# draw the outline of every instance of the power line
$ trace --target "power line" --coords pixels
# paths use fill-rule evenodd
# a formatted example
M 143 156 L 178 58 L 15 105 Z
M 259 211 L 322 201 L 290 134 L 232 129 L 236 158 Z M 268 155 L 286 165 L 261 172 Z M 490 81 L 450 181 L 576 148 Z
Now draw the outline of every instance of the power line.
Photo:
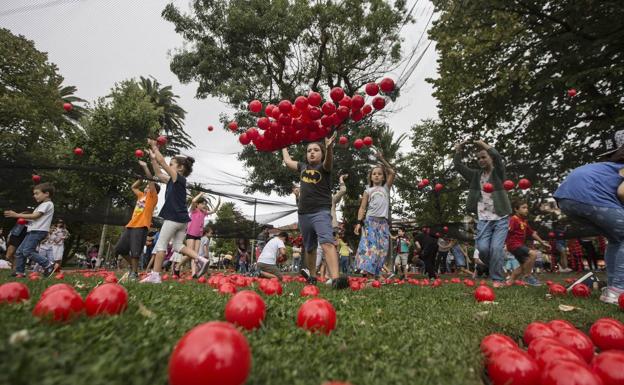
M 49 1 L 45 3 L 38 4 L 32 5 L 27 5 L 7 10 L 3 11 L 0 11 L 0 17 L 7 16 L 20 13 L 29 12 L 35 11 L 60 5 L 85 1 L 86 0 L 52 0 L 54 1 Z

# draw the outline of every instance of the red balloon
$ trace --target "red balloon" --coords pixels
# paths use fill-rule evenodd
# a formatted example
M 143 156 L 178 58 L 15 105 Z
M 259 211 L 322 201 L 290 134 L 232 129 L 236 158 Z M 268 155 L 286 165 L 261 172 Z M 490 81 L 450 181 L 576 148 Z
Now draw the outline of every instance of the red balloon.
M 78 156 L 82 156 L 83 154 L 84 153 L 82 148 L 78 147 L 76 147 L 73 151 L 74 154 Z
M 169 362 L 169 384 L 174 385 L 241 385 L 247 380 L 251 367 L 251 352 L 246 337 L 232 325 L 225 322 L 213 321 L 196 326 L 185 334 L 177 343 L 171 355 Z
M 264 301 L 260 295 L 253 291 L 245 290 L 237 293 L 228 300 L 225 309 L 225 319 L 231 323 L 242 327 L 248 330 L 252 330 L 260 327 L 266 316 L 266 306 Z
M 283 126 L 290 126 L 292 123 L 292 117 L 288 114 L 286 114 L 282 113 L 279 117 L 278 122 Z
M 443 232 L 446 233 L 450 232 L 449 231 L 449 230 L 448 226 L 444 226 L 443 228 Z
M 495 294 L 493 290 L 489 287 L 487 286 L 481 286 L 481 285 L 475 290 L 474 295 L 475 299 L 479 302 L 490 301 L 494 301 L 495 299 Z
M 379 87 L 376 83 L 372 82 L 366 84 L 365 89 L 366 94 L 370 96 L 374 96 L 378 94 L 379 92 Z
M 76 293 L 69 290 L 58 290 L 40 298 L 33 311 L 33 316 L 40 318 L 58 322 L 67 322 L 77 317 L 82 313 L 84 306 L 82 298 Z
M 360 150 L 364 145 L 363 140 L 358 138 L 358 139 L 355 140 L 353 144 L 355 149 Z
M 163 146 L 167 144 L 168 140 L 167 136 L 163 135 L 161 135 L 157 137 L 156 141 L 158 146 Z
M 610 350 L 611 351 L 602 352 L 594 358 L 591 364 L 592 369 L 602 380 L 605 385 L 620 385 L 624 384 L 624 360 L 624 352 L 620 351 Z
M 518 345 L 509 337 L 502 334 L 495 333 L 487 336 L 483 338 L 480 345 L 480 349 L 483 355 L 488 359 L 495 355 L 504 350 L 511 349 L 519 349 Z
M 346 95 L 339 101 L 339 105 L 342 106 L 344 106 L 350 109 L 351 109 L 352 105 L 352 102 L 351 97 L 350 97 Z
M 339 106 L 336 112 L 336 114 L 339 118 L 343 120 L 349 117 L 350 113 L 350 109 L 348 107 L 344 106 Z
M 585 366 L 569 360 L 558 360 L 547 366 L 541 376 L 541 385 L 604 385 L 598 376 Z
M 69 290 L 75 293 L 76 294 L 78 294 L 74 287 L 68 284 L 64 283 L 59 283 L 50 286 L 43 291 L 40 297 L 41 298 L 45 297 L 47 295 L 60 290 Z
M 603 318 L 596 321 L 591 327 L 589 331 L 589 335 L 594 343 L 600 350 L 604 351 L 613 349 L 618 350 L 624 350 L 624 327 L 621 322 L 611 319 Z
M 320 94 L 316 92 L 312 91 L 310 91 L 308 95 L 308 101 L 309 105 L 314 106 L 318 106 L 321 104 L 322 98 Z
M 354 95 L 351 99 L 351 108 L 354 110 L 360 109 L 364 106 L 365 102 L 365 100 L 363 96 L 359 95 Z
M 372 104 L 372 105 L 376 110 L 380 110 L 384 108 L 385 106 L 385 98 L 378 96 L 377 96 L 373 99 Z
M 444 185 L 440 183 L 436 183 L 438 184 L 435 184 L 434 189 L 436 192 L 440 192 L 444 187 Z
M 540 374 L 540 370 L 535 360 L 526 353 L 518 349 L 506 349 L 499 352 L 491 358 L 489 364 L 487 365 L 488 373 L 493 385 L 507 385 L 511 384 L 518 385 L 533 385 L 539 383 Z
M 567 293 L 565 287 L 559 284 L 554 284 L 549 286 L 549 291 L 551 295 L 556 295 L 565 296 Z
M 380 288 L 381 286 L 381 284 L 379 280 L 374 280 L 371 284 L 372 287 L 375 288 Z
M 368 105 L 364 105 L 364 108 L 363 106 L 362 111 L 363 115 L 367 115 L 371 113 L 372 111 L 372 106 L 367 104 Z
M 555 319 L 557 320 L 552 320 L 547 323 L 548 326 L 556 333 L 563 329 L 570 329 L 577 330 L 575 326 L 571 323 L 568 321 Z
M 532 342 L 528 346 L 527 352 L 533 357 L 536 358 L 544 350 L 549 346 L 556 345 L 563 346 L 559 341 L 559 340 L 554 337 L 537 337 L 530 341 Z
M 522 190 L 527 189 L 531 187 L 531 183 L 528 179 L 524 178 L 523 178 L 519 180 L 518 185 Z
M 142 158 L 144 156 L 144 152 L 140 149 L 135 150 L 135 153 L 134 153 L 137 158 Z
M 562 345 L 547 345 L 542 348 L 540 352 L 538 352 L 535 358 L 540 368 L 544 369 L 548 365 L 559 360 L 566 360 L 570 361 L 575 362 L 581 366 L 587 366 L 587 365 L 583 358 L 577 353 Z
M 425 178 L 424 178 L 421 183 L 425 186 L 428 186 L 430 182 L 429 179 Z
M 35 174 L 36 175 L 32 175 L 32 179 L 33 183 L 37 184 L 41 181 L 41 177 L 40 176 Z
M 322 112 L 326 115 L 330 115 L 336 112 L 336 107 L 334 103 L 329 101 L 326 101 L 322 106 Z
M 250 127 L 246 132 L 247 135 L 250 140 L 255 140 L 259 136 L 259 132 L 258 131 L 255 127 Z
M 214 129 L 215 128 L 211 125 L 210 124 L 207 128 L 209 132 L 213 131 Z
M 283 291 L 283 289 L 281 285 L 278 280 L 272 279 L 261 279 L 259 282 L 259 288 L 264 294 L 269 295 L 281 295 Z
M 73 110 L 73 105 L 70 103 L 67 102 L 63 104 L 63 107 L 66 112 L 71 112 L 69 111 Z
M 504 189 L 508 191 L 512 190 L 515 186 L 515 183 L 511 180 L 505 180 L 503 184 Z
M 124 287 L 116 283 L 107 283 L 96 287 L 88 294 L 85 300 L 85 307 L 87 316 L 92 317 L 99 315 L 114 315 L 121 314 L 127 308 L 128 302 L 128 293 Z
M 238 130 L 239 127 L 237 122 L 235 121 L 233 121 L 229 123 L 228 126 L 229 129 L 234 132 Z
M 340 87 L 335 87 L 331 89 L 330 93 L 330 97 L 334 102 L 338 102 L 343 99 L 345 95 L 344 90 Z
M 311 120 L 317 120 L 321 118 L 322 116 L 322 112 L 319 108 L 315 107 L 310 107 L 312 108 L 308 109 L 308 114 Z
M 339 144 L 342 145 L 346 145 L 348 143 L 348 139 L 344 136 L 341 136 L 339 139 Z
M 61 273 L 59 273 L 55 275 L 55 279 L 61 280 L 64 279 L 64 275 L 61 271 Z
M 487 193 L 492 193 L 494 190 L 494 185 L 488 182 L 483 185 L 483 191 Z
M 570 97 L 575 97 L 577 94 L 577 90 L 573 88 L 572 88 L 567 91 L 567 95 Z
M 572 289 L 572 293 L 575 297 L 579 297 L 586 298 L 590 296 L 591 292 L 590 288 L 586 285 L 582 283 L 575 285 Z
M 258 100 L 254 100 L 249 103 L 248 108 L 252 113 L 259 113 L 262 109 L 262 103 Z
M 265 108 L 265 110 L 264 111 L 266 116 L 272 116 L 273 111 L 276 107 L 276 106 L 272 104 L 268 104 Z
M 16 303 L 28 300 L 30 297 L 29 289 L 25 284 L 18 282 L 10 282 L 0 285 L 0 304 L 7 303 Z
M 373 139 L 369 136 L 368 136 L 363 139 L 363 143 L 364 145 L 369 147 L 370 146 L 373 144 Z
M 302 297 L 306 297 L 308 296 L 313 297 L 317 297 L 320 293 L 320 291 L 318 287 L 314 285 L 305 285 L 300 292 L 300 296 Z
M 242 145 L 246 145 L 250 143 L 251 140 L 247 134 L 248 133 L 244 133 L 239 136 L 239 141 Z
M 298 96 L 295 100 L 295 107 L 299 110 L 304 110 L 307 108 L 308 104 L 308 98 L 304 96 Z
M 297 326 L 310 331 L 317 331 L 329 335 L 336 326 L 336 313 L 334 308 L 331 303 L 324 299 L 315 298 L 307 301 L 299 308 L 297 319 Z
M 389 93 L 393 91 L 395 86 L 393 79 L 387 77 L 382 79 L 379 85 L 381 89 L 384 93 Z
M 547 324 L 540 322 L 536 321 L 529 324 L 525 329 L 523 336 L 524 341 L 526 345 L 529 345 L 533 339 L 541 337 L 547 337 L 556 338 L 556 334 Z
M 557 332 L 557 338 L 561 343 L 564 346 L 577 353 L 588 363 L 590 363 L 594 356 L 594 344 L 590 338 L 579 330 L 567 328 L 569 329 L 564 329 Z
M 21 225 L 25 225 L 29 222 L 25 219 L 20 217 L 20 218 L 17 219 L 17 224 Z
M 352 117 L 353 121 L 357 122 L 363 119 L 363 115 L 364 116 L 361 110 L 352 110 L 351 115 L 351 119 Z
M 278 107 L 280 111 L 282 114 L 286 114 L 289 113 L 292 109 L 292 103 L 288 100 L 283 100 L 279 102 Z

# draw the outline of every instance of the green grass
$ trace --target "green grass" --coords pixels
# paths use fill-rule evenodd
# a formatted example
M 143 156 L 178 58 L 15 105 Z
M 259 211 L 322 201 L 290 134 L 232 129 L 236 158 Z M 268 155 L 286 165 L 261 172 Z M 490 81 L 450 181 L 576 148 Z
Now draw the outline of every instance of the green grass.
M 355 385 L 376 384 L 480 384 L 482 370 L 479 346 L 481 338 L 493 332 L 505 333 L 518 340 L 528 322 L 536 320 L 567 319 L 585 332 L 597 318 L 608 316 L 624 320 L 624 314 L 614 306 L 601 304 L 595 291 L 590 299 L 565 298 L 545 299 L 546 288 L 515 287 L 496 290 L 497 304 L 476 304 L 472 296 L 473 289 L 460 284 L 446 284 L 439 288 L 394 285 L 354 292 L 350 290 L 337 292 L 321 287 L 321 295 L 332 303 L 337 311 L 337 329 L 329 336 L 309 334 L 295 326 L 297 309 L 304 299 L 299 297 L 300 283 L 286 283 L 282 297 L 266 297 L 267 317 L 262 329 L 245 333 L 252 349 L 253 365 L 247 384 L 293 384 L 318 385 L 328 380 L 345 380 Z M 39 322 L 30 314 L 40 293 L 57 280 L 26 281 L 31 291 L 31 301 L 23 304 L 0 307 L 0 384 L 64 384 L 167 384 L 167 360 L 177 340 L 194 325 L 213 320 L 223 320 L 223 310 L 227 300 L 208 286 L 192 282 L 166 282 L 161 285 L 128 284 L 129 308 L 122 316 L 91 319 L 84 317 L 64 325 Z M 79 291 L 84 297 L 101 279 L 66 274 L 65 282 L 85 285 Z M 11 334 L 22 329 L 28 330 L 30 340 L 13 345 L 8 342 Z M 570 312 L 559 311 L 559 304 L 574 305 L 580 309 Z M 138 312 L 141 303 L 156 315 L 150 318 Z M 8 274 L 1 273 L 0 282 L 8 281 Z

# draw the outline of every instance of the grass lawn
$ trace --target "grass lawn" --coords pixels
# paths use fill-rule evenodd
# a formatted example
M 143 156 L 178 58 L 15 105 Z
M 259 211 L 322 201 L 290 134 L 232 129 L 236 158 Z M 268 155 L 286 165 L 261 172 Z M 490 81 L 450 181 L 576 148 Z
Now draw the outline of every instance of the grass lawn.
M 477 304 L 472 295 L 474 289 L 460 284 L 445 284 L 437 288 L 403 285 L 389 285 L 376 289 L 333 291 L 321 286 L 321 296 L 329 300 L 337 310 L 337 326 L 330 336 L 309 334 L 295 325 L 297 310 L 305 300 L 299 296 L 302 283 L 285 283 L 282 296 L 263 296 L 267 305 L 267 317 L 262 329 L 245 333 L 252 349 L 253 365 L 247 384 L 319 385 L 328 380 L 348 381 L 355 385 L 378 384 L 481 384 L 482 365 L 479 344 L 482 337 L 494 332 L 504 333 L 519 341 L 525 325 L 535 320 L 567 319 L 586 333 L 594 320 L 603 317 L 613 317 L 624 321 L 624 313 L 614 306 L 601 303 L 595 291 L 590 299 L 578 299 L 570 296 L 546 299 L 547 288 L 516 287 L 496 289 L 496 304 Z M 213 320 L 224 320 L 223 312 L 227 297 L 220 295 L 208 285 L 195 282 L 182 283 L 167 281 L 160 285 L 125 284 L 129 294 L 129 307 L 121 316 L 90 319 L 83 317 L 65 325 L 41 323 L 30 314 L 40 294 L 46 287 L 61 281 L 46 279 L 25 282 L 31 291 L 31 300 L 25 304 L 0 306 L 0 384 L 64 384 L 166 384 L 168 358 L 177 340 L 194 325 Z M 75 284 L 83 297 L 102 279 L 66 274 L 64 282 Z M 13 332 L 28 330 L 29 340 L 14 344 L 8 342 Z M 139 311 L 140 303 L 153 312 L 154 317 L 147 317 Z M 559 310 L 559 304 L 577 306 L 577 310 L 566 312 Z M 560 281 L 575 274 L 540 277 Z M 0 273 L 0 284 L 9 281 L 8 272 Z

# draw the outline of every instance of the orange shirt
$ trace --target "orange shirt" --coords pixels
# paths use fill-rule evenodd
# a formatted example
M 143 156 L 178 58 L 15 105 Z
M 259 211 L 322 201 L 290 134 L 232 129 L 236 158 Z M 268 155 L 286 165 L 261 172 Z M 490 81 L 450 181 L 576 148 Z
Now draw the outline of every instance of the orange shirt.
M 142 193 L 137 194 L 137 201 L 131 219 L 126 226 L 128 228 L 135 228 L 150 227 L 154 210 L 158 200 L 158 196 L 156 191 L 151 191 L 147 195 L 141 192 Z

